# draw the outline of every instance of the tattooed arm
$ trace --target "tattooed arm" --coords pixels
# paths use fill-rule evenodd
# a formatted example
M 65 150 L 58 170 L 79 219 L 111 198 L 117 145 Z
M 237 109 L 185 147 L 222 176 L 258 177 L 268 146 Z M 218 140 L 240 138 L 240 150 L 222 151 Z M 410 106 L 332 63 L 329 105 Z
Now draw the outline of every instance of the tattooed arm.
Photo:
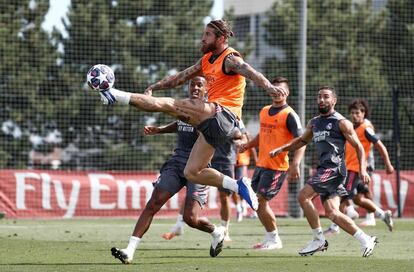
M 241 75 L 251 80 L 258 86 L 266 90 L 269 95 L 276 94 L 288 95 L 289 91 L 281 87 L 277 87 L 271 84 L 271 82 L 261 73 L 257 71 L 242 59 L 241 57 L 234 54 L 230 54 L 226 57 L 225 64 L 225 68 L 227 72 L 233 72 Z
M 199 75 L 201 75 L 202 70 L 201 69 L 201 58 L 197 63 L 178 73 L 174 75 L 168 76 L 158 82 L 151 85 L 145 90 L 145 94 L 151 95 L 152 91 L 158 90 L 169 89 L 179 86 L 183 84 L 190 79 L 195 77 Z

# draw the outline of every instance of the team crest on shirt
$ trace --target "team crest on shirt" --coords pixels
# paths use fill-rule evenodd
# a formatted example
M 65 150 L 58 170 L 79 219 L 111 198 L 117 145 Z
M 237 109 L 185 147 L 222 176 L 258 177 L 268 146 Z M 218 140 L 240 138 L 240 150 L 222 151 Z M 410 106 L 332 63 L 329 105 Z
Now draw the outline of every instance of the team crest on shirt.
M 326 130 L 331 130 L 332 128 L 332 123 L 328 123 L 326 127 Z

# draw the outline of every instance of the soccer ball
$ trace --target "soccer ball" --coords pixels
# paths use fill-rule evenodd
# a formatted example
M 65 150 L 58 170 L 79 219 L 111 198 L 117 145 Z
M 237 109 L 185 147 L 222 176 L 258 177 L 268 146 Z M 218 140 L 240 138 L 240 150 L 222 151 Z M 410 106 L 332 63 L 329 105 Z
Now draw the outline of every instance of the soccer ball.
M 114 84 L 115 78 L 113 70 L 109 67 L 103 64 L 97 64 L 90 68 L 90 69 L 87 74 L 87 83 L 92 89 L 101 91 L 106 90 L 110 88 L 112 88 L 113 84 Z

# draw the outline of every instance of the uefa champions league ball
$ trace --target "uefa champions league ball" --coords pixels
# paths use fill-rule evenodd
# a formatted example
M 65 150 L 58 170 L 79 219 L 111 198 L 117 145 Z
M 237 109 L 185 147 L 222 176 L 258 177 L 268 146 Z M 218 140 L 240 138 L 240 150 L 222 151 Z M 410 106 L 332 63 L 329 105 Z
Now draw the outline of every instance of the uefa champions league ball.
M 115 81 L 115 78 L 114 73 L 112 69 L 106 65 L 102 64 L 97 64 L 90 68 L 90 69 L 87 74 L 87 83 L 92 89 L 100 91 L 106 90 L 112 88 L 113 85 Z

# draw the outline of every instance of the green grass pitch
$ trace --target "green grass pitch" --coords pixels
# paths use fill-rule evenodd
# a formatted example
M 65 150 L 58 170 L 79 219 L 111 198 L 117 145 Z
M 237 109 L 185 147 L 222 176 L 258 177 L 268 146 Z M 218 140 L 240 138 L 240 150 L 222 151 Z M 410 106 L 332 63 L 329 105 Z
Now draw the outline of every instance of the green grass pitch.
M 225 244 L 222 254 L 215 258 L 209 257 L 210 235 L 197 231 L 186 226 L 184 235 L 167 242 L 160 237 L 162 233 L 168 231 L 174 220 L 170 219 L 156 219 L 143 239 L 136 252 L 133 265 L 124 265 L 110 255 L 110 248 L 114 246 L 124 248 L 135 224 L 135 219 L 105 219 L 37 220 L 22 220 L 4 219 L 0 220 L 0 271 L 132 271 L 235 271 L 239 272 L 244 271 L 316 271 L 320 272 L 359 271 L 385 271 L 389 272 L 404 271 L 414 271 L 414 219 L 400 219 L 395 222 L 395 231 L 391 234 L 381 221 L 377 219 L 377 226 L 364 229 L 367 233 L 379 237 L 379 242 L 372 257 L 362 259 L 358 241 L 342 231 L 339 235 L 327 238 L 329 245 L 328 251 L 307 257 L 298 256 L 297 251 L 311 239 L 311 232 L 305 219 L 290 219 L 280 218 L 278 222 L 280 235 L 284 245 L 283 250 L 259 251 L 252 249 L 252 245 L 263 240 L 264 230 L 258 220 L 246 219 L 240 223 L 232 223 L 230 227 L 230 235 L 233 241 Z M 329 226 L 329 221 L 323 218 L 322 223 L 325 228 Z M 218 224 L 218 219 L 212 221 Z

